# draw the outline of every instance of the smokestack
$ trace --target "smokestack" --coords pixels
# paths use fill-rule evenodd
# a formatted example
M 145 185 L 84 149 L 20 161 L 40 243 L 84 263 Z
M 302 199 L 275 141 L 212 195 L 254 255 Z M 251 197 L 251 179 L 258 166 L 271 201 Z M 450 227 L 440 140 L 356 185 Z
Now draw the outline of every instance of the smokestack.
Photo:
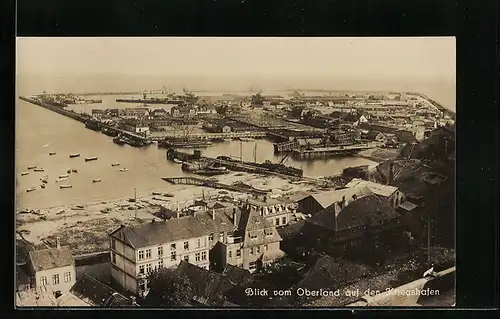
M 214 208 L 213 210 L 212 213 L 212 219 L 215 220 L 216 213 Z
M 56 237 L 56 248 L 59 249 L 60 249 L 60 238 L 58 237 Z
M 393 182 L 394 174 L 394 163 L 392 162 L 390 162 L 390 169 L 389 173 L 388 184 L 391 184 Z

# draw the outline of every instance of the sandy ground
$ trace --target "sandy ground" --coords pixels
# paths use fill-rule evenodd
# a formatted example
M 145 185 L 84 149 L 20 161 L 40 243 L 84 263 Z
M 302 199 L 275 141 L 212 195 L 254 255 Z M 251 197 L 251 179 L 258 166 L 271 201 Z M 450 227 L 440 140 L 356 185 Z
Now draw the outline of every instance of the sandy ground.
M 241 193 L 227 192 L 219 190 L 186 185 L 182 185 L 176 190 L 170 192 L 174 197 L 165 197 L 157 195 L 150 195 L 145 197 L 137 198 L 137 202 L 130 202 L 128 198 L 116 199 L 90 203 L 78 206 L 63 206 L 43 208 L 33 208 L 16 212 L 17 231 L 23 234 L 24 238 L 36 245 L 46 242 L 50 245 L 54 245 L 56 237 L 60 237 L 61 245 L 69 245 L 74 255 L 92 252 L 103 251 L 107 249 L 109 244 L 107 234 L 121 225 L 132 225 L 156 218 L 153 214 L 158 211 L 161 205 L 174 209 L 192 204 L 193 200 L 202 197 L 204 192 L 205 198 L 217 199 L 223 196 L 229 196 L 236 199 L 244 199 L 251 195 Z M 223 183 L 230 184 L 237 182 L 242 182 L 260 189 L 272 189 L 270 197 L 275 198 L 290 195 L 299 191 L 310 191 L 315 185 L 307 184 L 291 184 L 289 180 L 271 176 L 265 176 L 253 174 L 232 173 L 218 179 Z

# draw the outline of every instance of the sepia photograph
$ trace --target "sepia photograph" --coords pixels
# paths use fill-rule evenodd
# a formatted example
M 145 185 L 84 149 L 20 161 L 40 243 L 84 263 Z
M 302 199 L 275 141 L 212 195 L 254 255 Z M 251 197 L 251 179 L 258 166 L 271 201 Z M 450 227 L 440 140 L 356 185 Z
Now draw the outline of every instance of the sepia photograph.
M 16 37 L 15 174 L 15 301 L 18 308 L 48 307 L 61 308 L 250 308 L 455 307 L 455 204 L 456 38 L 452 37 Z

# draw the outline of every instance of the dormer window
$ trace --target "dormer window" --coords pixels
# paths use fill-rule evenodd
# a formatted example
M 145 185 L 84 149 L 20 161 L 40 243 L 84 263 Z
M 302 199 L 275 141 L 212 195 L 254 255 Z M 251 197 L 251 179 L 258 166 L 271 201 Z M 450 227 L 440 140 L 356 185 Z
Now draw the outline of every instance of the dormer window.
M 266 236 L 272 236 L 273 233 L 271 229 L 265 229 L 265 231 L 264 231 Z
M 258 237 L 256 233 L 250 233 L 249 235 L 250 239 L 256 239 Z

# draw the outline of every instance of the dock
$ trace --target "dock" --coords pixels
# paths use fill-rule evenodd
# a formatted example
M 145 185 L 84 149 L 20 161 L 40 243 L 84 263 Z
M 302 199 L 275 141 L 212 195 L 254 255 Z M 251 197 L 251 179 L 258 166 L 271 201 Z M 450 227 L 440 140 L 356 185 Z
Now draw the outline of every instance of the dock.
M 230 185 L 212 181 L 210 180 L 193 177 L 175 177 L 173 178 L 161 178 L 164 180 L 172 184 L 179 184 L 200 186 L 213 188 L 217 189 L 221 189 L 238 192 L 247 193 L 258 195 L 264 195 L 270 192 L 270 190 L 261 190 L 251 187 L 245 187 L 233 185 Z
M 249 138 L 263 138 L 267 136 L 267 132 L 261 131 L 259 132 L 243 132 L 221 133 L 193 133 L 189 134 L 189 138 L 197 139 L 201 138 L 202 139 L 226 139 Z M 155 137 L 151 137 L 151 140 L 161 141 L 165 139 L 171 138 L 175 138 L 184 137 L 184 135 L 177 133 L 167 133 L 160 136 Z
M 368 143 L 366 144 L 358 144 L 346 146 L 319 147 L 308 149 L 296 149 L 292 150 L 292 156 L 300 159 L 304 159 L 322 157 L 329 157 L 338 156 L 353 155 L 360 151 L 369 149 L 374 148 L 380 146 L 380 143 Z

